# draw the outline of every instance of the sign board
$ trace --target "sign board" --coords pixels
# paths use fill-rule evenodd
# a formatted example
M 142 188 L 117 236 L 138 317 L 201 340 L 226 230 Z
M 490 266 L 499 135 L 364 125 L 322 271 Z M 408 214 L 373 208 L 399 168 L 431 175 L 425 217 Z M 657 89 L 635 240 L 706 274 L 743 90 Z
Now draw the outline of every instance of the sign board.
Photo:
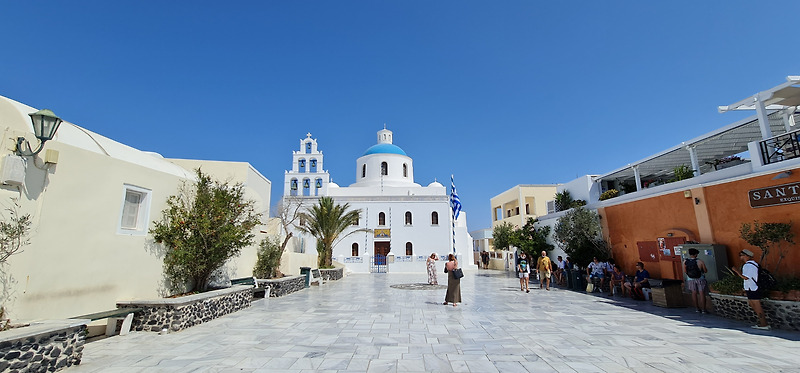
M 796 182 L 794 183 L 786 184 L 751 190 L 748 193 L 749 202 L 751 207 L 754 208 L 779 205 L 796 203 L 800 203 L 800 182 Z
M 391 229 L 375 229 L 374 232 L 374 238 L 390 238 L 391 236 Z

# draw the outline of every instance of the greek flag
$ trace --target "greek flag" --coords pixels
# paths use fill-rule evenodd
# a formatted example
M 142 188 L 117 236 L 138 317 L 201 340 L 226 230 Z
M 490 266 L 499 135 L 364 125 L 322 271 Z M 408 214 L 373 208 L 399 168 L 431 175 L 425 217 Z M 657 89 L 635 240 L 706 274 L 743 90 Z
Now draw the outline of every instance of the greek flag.
M 451 177 L 451 185 L 450 204 L 452 209 L 454 220 L 458 218 L 462 207 L 460 200 L 456 192 L 456 188 L 454 184 L 454 179 L 452 174 Z

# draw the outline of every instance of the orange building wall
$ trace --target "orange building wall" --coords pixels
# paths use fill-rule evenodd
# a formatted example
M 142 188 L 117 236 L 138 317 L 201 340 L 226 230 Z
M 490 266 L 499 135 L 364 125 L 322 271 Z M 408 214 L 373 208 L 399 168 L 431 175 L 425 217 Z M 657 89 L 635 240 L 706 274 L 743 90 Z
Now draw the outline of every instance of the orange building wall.
M 756 208 L 749 207 L 748 190 L 796 182 L 800 182 L 800 169 L 796 169 L 787 179 L 771 180 L 777 173 L 711 186 L 692 189 L 690 198 L 686 198 L 683 191 L 599 209 L 608 242 L 612 245 L 612 256 L 628 275 L 635 271 L 635 263 L 640 260 L 636 242 L 641 241 L 654 241 L 659 237 L 667 237 L 670 232 L 675 237 L 686 237 L 687 240 L 726 245 L 728 249 L 728 260 L 730 265 L 739 265 L 738 252 L 745 247 L 754 252 L 758 261 L 761 251 L 739 238 L 739 230 L 743 222 L 792 222 L 795 235 L 795 245 L 785 244 L 788 252 L 776 274 L 798 276 L 800 271 L 800 203 Z M 659 263 L 645 262 L 646 268 L 654 278 L 662 277 Z M 771 253 L 765 267 L 774 272 L 778 253 Z M 695 204 L 695 197 L 700 202 Z
M 609 234 L 606 238 L 611 245 L 614 259 L 622 268 L 625 273 L 631 275 L 635 272 L 635 263 L 640 260 L 636 242 L 641 241 L 655 241 L 659 237 L 667 237 L 668 233 L 672 233 L 673 237 L 684 237 L 688 240 L 697 240 L 698 235 L 697 222 L 695 218 L 693 198 L 686 198 L 682 191 L 670 194 L 613 206 L 605 207 L 600 213 L 602 219 L 606 220 Z M 662 278 L 659 263 L 645 262 L 645 267 L 653 278 Z
M 705 193 L 709 206 L 709 219 L 715 231 L 714 237 L 717 243 L 728 246 L 728 257 L 729 263 L 739 265 L 738 252 L 743 249 L 750 249 L 756 256 L 756 260 L 760 260 L 761 250 L 748 244 L 738 236 L 742 223 L 752 223 L 755 219 L 762 223 L 785 223 L 792 222 L 792 230 L 795 234 L 794 245 L 784 244 L 788 249 L 788 254 L 781 263 L 776 274 L 780 275 L 797 276 L 800 272 L 800 218 L 800 203 L 754 208 L 750 207 L 748 197 L 749 190 L 791 183 L 800 182 L 800 169 L 796 169 L 788 178 L 772 180 L 775 174 L 771 174 L 705 188 Z M 777 252 L 771 252 L 766 260 L 765 267 L 774 272 L 778 256 Z

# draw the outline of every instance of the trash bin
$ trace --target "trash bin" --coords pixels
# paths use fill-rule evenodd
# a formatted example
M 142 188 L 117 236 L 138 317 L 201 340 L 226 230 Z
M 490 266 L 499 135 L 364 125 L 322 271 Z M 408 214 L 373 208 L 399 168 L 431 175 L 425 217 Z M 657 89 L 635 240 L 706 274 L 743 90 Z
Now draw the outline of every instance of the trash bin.
M 311 267 L 300 267 L 300 276 L 304 275 L 305 277 L 305 286 L 306 288 L 310 287 L 311 273 Z
M 572 274 L 573 282 L 573 288 L 571 288 L 575 291 L 585 291 L 586 287 L 586 282 L 583 276 L 583 272 L 579 270 L 573 270 Z
M 564 275 L 566 279 L 566 285 L 567 289 L 572 289 L 573 285 L 572 273 L 571 269 L 565 268 L 563 273 L 563 277 Z

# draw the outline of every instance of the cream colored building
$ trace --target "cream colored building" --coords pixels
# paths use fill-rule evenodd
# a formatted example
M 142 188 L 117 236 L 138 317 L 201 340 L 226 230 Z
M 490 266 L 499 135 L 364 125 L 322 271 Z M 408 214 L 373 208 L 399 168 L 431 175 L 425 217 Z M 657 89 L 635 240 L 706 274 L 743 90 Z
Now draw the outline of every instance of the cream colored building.
M 0 128 L 4 132 L 0 142 L 0 208 L 12 207 L 12 199 L 18 199 L 20 213 L 32 215 L 30 242 L 0 268 L 3 276 L 2 303 L 8 309 L 10 318 L 14 321 L 65 318 L 112 309 L 117 301 L 158 297 L 164 294 L 162 267 L 163 249 L 147 234 L 154 221 L 160 219 L 168 197 L 177 193 L 182 183 L 195 181 L 194 169 L 198 167 L 216 179 L 244 183 L 247 197 L 256 201 L 258 210 L 267 212 L 270 204 L 270 182 L 248 163 L 165 159 L 158 154 L 140 151 L 64 121 L 53 139 L 45 143 L 44 151 L 34 156 L 19 156 L 15 154 L 17 136 L 25 136 L 34 147 L 39 141 L 33 137 L 30 114 L 37 109 L 0 96 Z M 242 249 L 242 254 L 228 265 L 227 272 L 232 278 L 251 275 L 256 256 L 256 245 Z M 259 241 L 267 230 L 266 226 L 256 227 Z
M 547 214 L 547 202 L 553 200 L 556 193 L 557 185 L 546 185 L 522 184 L 505 191 L 494 197 L 490 201 L 492 209 L 492 226 L 493 228 L 505 222 L 508 222 L 517 227 L 522 227 L 529 218 L 536 218 Z

